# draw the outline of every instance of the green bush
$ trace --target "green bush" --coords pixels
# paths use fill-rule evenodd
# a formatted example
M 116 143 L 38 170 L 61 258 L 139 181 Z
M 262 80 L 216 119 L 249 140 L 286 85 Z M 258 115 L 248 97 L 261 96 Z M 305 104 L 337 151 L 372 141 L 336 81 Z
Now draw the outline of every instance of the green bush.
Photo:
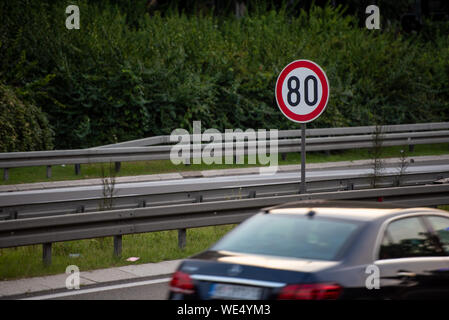
M 43 112 L 39 108 L 32 104 L 22 101 L 16 94 L 13 89 L 0 83 L 0 152 L 27 151 L 53 149 L 53 133 L 49 126 L 48 120 Z
M 191 15 L 172 13 L 149 15 L 140 1 L 134 6 L 126 6 L 127 1 L 94 3 L 80 0 L 81 30 L 65 29 L 65 1 L 43 4 L 22 0 L 27 10 L 19 10 L 17 5 L 2 4 L 9 12 L 0 28 L 0 76 L 7 84 L 23 89 L 45 111 L 56 133 L 55 148 L 73 148 L 86 147 L 169 133 L 179 127 L 190 129 L 194 120 L 201 120 L 204 128 L 247 128 L 286 129 L 299 127 L 281 115 L 274 99 L 274 87 L 278 75 L 285 65 L 296 59 L 310 59 L 321 65 L 328 75 L 331 91 L 328 109 L 308 127 L 327 127 L 369 125 L 377 122 L 394 124 L 449 120 L 449 38 L 446 32 L 438 32 L 430 41 L 428 35 L 405 35 L 398 29 L 375 31 L 359 28 L 357 18 L 344 14 L 343 9 L 312 7 L 309 13 L 302 11 L 295 17 L 282 11 L 258 11 L 240 19 L 231 16 Z M 129 8 L 135 8 L 131 15 Z

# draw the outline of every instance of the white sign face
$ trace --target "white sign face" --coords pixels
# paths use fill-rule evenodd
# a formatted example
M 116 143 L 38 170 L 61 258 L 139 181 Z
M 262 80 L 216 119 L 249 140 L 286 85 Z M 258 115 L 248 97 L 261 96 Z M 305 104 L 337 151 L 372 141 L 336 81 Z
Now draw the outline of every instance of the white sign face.
M 322 96 L 322 86 L 318 79 L 318 77 L 312 70 L 305 68 L 298 68 L 291 71 L 287 76 L 282 86 L 282 97 L 286 105 L 290 111 L 296 114 L 303 115 L 309 114 L 315 110 L 319 102 L 318 98 Z
M 306 60 L 297 60 L 286 66 L 279 76 L 276 85 L 276 98 L 279 108 L 286 117 L 295 122 L 304 123 L 312 121 L 318 117 L 325 109 L 329 96 L 329 87 L 327 78 L 323 70 L 316 63 Z

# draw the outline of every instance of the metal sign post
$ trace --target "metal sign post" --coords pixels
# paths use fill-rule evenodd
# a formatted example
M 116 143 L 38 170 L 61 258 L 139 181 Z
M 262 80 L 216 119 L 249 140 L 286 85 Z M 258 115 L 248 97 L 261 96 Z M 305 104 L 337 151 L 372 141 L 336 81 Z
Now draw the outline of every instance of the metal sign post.
M 309 60 L 296 60 L 287 65 L 281 72 L 277 80 L 275 90 L 275 95 L 278 106 L 282 113 L 290 120 L 301 124 L 301 172 L 300 193 L 304 193 L 307 191 L 306 186 L 306 176 L 305 172 L 306 166 L 306 123 L 314 120 L 319 117 L 326 108 L 329 97 L 329 83 L 326 75 L 319 65 Z
M 305 175 L 306 167 L 305 169 L 306 163 L 306 124 L 302 122 L 301 127 L 301 178 L 300 189 L 300 193 L 306 193 L 307 190 L 306 185 L 306 180 Z

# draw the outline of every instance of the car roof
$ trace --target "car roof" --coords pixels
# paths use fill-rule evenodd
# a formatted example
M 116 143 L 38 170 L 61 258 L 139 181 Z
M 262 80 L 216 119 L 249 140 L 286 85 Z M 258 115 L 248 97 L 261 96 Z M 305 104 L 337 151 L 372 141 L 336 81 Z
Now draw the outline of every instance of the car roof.
M 386 203 L 362 201 L 349 201 L 327 200 L 308 200 L 288 203 L 264 209 L 264 213 L 275 214 L 293 214 L 332 218 L 338 218 L 359 221 L 364 221 L 385 220 L 392 217 L 404 214 L 421 213 L 441 213 L 445 211 L 435 209 L 425 208 L 412 208 L 392 203 Z

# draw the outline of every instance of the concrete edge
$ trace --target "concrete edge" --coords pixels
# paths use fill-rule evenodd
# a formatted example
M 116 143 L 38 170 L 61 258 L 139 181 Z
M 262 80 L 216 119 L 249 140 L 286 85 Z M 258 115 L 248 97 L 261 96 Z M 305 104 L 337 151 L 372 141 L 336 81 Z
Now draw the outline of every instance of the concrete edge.
M 115 282 L 123 280 L 129 280 L 150 277 L 154 277 L 166 275 L 173 273 L 181 263 L 182 259 L 172 260 L 155 263 L 137 264 L 131 264 L 124 266 L 112 268 L 99 269 L 87 271 L 80 270 L 80 288 L 84 289 L 92 285 L 96 285 L 104 283 Z M 4 298 L 18 296 L 26 294 L 32 294 L 45 291 L 66 289 L 66 280 L 69 275 L 64 273 L 53 275 L 0 281 L 0 298 Z

